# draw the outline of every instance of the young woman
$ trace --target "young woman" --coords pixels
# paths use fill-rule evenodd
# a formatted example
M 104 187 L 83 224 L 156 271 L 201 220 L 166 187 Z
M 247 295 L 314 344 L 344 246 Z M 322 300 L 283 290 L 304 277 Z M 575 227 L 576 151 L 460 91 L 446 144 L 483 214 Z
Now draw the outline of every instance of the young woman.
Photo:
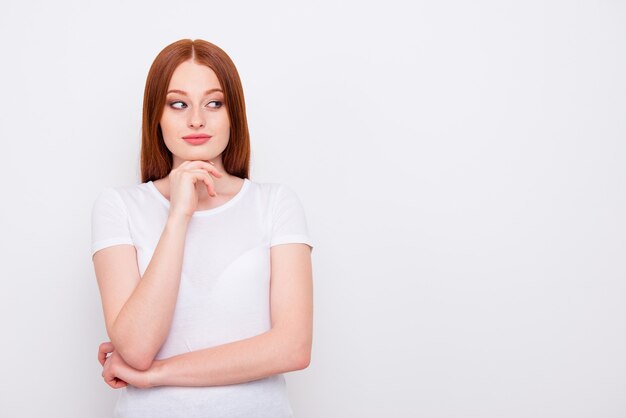
M 312 334 L 312 242 L 308 232 L 303 207 L 294 191 L 279 183 L 257 183 L 248 179 L 250 148 L 243 92 L 237 70 L 225 51 L 203 40 L 181 40 L 166 47 L 156 58 L 148 74 L 144 96 L 141 158 L 142 184 L 105 189 L 95 201 L 92 214 L 92 255 L 110 341 L 100 345 L 98 357 L 103 367 L 102 377 L 109 386 L 122 389 L 115 410 L 117 417 L 292 417 L 282 373 L 306 368 L 310 361 Z

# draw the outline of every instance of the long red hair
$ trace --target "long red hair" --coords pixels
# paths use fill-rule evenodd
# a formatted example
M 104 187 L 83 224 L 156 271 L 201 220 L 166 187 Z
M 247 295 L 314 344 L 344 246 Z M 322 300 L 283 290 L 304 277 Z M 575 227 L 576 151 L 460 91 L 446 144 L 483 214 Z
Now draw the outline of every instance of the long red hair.
M 169 45 L 159 53 L 152 64 L 147 77 L 143 102 L 141 160 L 141 172 L 142 182 L 153 181 L 167 176 L 172 168 L 173 158 L 163 139 L 160 123 L 166 100 L 166 93 L 174 70 L 182 63 L 191 59 L 200 64 L 208 66 L 214 71 L 224 92 L 224 104 L 227 109 L 230 122 L 230 135 L 228 144 L 222 155 L 223 166 L 227 173 L 243 178 L 249 178 L 250 144 L 242 85 L 236 67 L 228 55 L 216 45 L 203 40 L 182 39 Z

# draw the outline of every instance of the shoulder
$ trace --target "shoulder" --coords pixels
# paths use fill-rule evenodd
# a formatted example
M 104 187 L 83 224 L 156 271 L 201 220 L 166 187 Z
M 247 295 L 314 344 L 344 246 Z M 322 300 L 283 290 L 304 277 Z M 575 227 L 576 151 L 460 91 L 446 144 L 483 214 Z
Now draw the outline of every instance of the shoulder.
M 299 201 L 299 197 L 295 190 L 291 186 L 284 183 L 272 182 L 258 182 L 249 180 L 248 183 L 253 193 L 257 194 L 261 199 L 264 202 L 271 207 L 275 207 L 286 201 Z
M 138 184 L 131 184 L 110 186 L 106 186 L 101 189 L 99 195 L 111 196 L 115 196 L 134 195 L 141 193 L 147 189 L 148 183 L 142 183 Z
M 126 185 L 109 186 L 102 188 L 95 198 L 93 205 L 93 210 L 97 210 L 100 208 L 116 208 L 125 211 L 129 208 L 145 202 L 151 192 L 149 190 L 147 183 L 142 183 L 138 184 Z
M 256 190 L 257 192 L 265 195 L 274 197 L 275 196 L 282 195 L 295 194 L 294 189 L 290 186 L 284 183 L 272 182 L 261 182 L 253 181 L 248 179 L 248 182 L 251 188 Z
M 296 243 L 304 243 L 313 248 L 313 242 L 309 233 L 304 208 L 296 192 L 293 187 L 287 184 L 274 182 L 268 183 L 261 183 L 251 182 L 251 186 L 257 189 L 259 193 L 263 195 L 266 200 L 269 218 L 270 230 L 270 248 L 279 244 Z

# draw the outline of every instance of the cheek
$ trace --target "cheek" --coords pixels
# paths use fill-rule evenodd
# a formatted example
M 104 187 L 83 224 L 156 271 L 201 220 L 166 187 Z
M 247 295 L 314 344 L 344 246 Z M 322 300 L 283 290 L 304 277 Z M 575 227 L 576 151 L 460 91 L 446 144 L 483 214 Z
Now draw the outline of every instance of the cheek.
M 229 118 L 227 112 L 224 112 L 221 116 L 219 120 L 219 126 L 223 133 L 228 133 L 230 130 L 230 123 Z
M 164 114 L 164 115 L 161 119 L 159 124 L 161 128 L 162 136 L 163 134 L 164 139 L 166 139 L 170 137 L 175 134 L 175 124 L 172 117 Z

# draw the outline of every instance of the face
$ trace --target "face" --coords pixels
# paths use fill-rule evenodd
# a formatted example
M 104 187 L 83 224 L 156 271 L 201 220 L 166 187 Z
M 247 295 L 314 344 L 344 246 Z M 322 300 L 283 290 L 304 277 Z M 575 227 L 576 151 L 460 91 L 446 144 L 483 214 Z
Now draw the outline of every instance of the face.
M 208 67 L 189 60 L 180 64 L 175 70 L 169 83 L 163 115 L 160 121 L 160 125 L 165 144 L 172 154 L 174 168 L 184 161 L 189 160 L 221 161 L 221 155 L 228 143 L 230 131 L 230 123 L 227 110 L 224 101 L 224 94 L 218 79 L 214 71 Z

